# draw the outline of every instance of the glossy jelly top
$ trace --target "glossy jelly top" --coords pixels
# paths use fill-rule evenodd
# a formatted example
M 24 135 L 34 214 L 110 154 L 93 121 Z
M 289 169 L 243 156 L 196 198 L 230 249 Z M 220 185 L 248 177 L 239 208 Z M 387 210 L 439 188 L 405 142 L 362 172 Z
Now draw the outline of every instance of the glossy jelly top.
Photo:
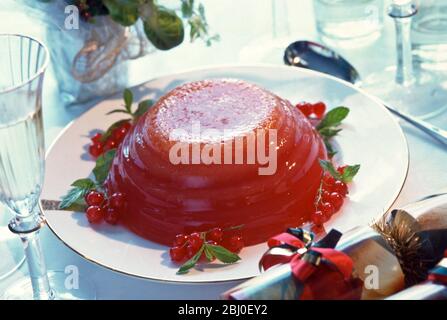
M 298 226 L 307 220 L 314 209 L 315 196 L 321 180 L 322 171 L 318 163 L 318 158 L 326 158 L 326 152 L 321 139 L 307 119 L 287 101 L 255 85 L 238 80 L 221 79 L 188 83 L 173 90 L 160 99 L 135 125 L 122 143 L 114 160 L 107 184 L 110 192 L 120 191 L 126 195 L 127 209 L 122 221 L 132 230 L 143 237 L 164 244 L 171 244 L 176 234 L 184 232 L 205 231 L 215 226 L 226 227 L 243 225 L 241 232 L 247 244 L 259 243 L 290 226 Z M 261 175 L 259 168 L 274 167 L 270 174 Z M 267 138 L 263 140 L 253 133 L 265 132 Z M 178 162 L 182 157 L 186 152 L 188 161 Z M 268 139 L 273 132 L 276 138 L 275 142 Z M 264 159 L 258 155 L 257 150 L 263 150 Z

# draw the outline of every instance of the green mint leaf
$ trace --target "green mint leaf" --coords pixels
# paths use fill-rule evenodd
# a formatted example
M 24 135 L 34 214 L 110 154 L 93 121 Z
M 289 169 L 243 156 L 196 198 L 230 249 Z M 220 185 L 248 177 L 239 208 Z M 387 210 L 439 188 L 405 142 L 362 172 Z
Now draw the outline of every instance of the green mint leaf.
M 87 189 L 92 189 L 96 186 L 95 185 L 94 181 L 88 178 L 84 178 L 86 179 L 79 179 L 75 181 L 71 184 L 71 186 L 76 187 Z
M 331 158 L 337 154 L 337 152 L 333 146 L 332 145 L 329 139 L 325 138 L 324 141 L 327 153 L 329 158 Z
M 319 130 L 320 135 L 324 138 L 328 139 L 332 138 L 338 134 L 341 130 L 342 129 L 334 129 L 327 127 Z
M 96 165 L 94 169 L 93 168 L 93 173 L 95 177 L 98 184 L 101 185 L 103 184 L 110 170 L 110 168 L 116 152 L 116 149 L 112 149 L 99 156 L 96 161 Z
M 211 245 L 207 244 L 206 246 L 215 257 L 220 261 L 224 263 L 234 263 L 241 259 L 240 258 L 237 254 L 236 254 L 221 246 L 217 245 Z
M 133 96 L 132 91 L 128 90 L 130 89 L 125 89 L 123 93 L 123 97 L 125 104 L 125 106 L 127 113 L 131 114 L 131 109 L 133 101 Z
M 339 126 L 343 120 L 347 117 L 349 113 L 349 109 L 345 107 L 338 107 L 329 111 L 322 120 L 316 127 L 318 131 L 319 131 L 326 128 L 333 128 Z
M 83 197 L 81 198 L 80 198 L 73 203 L 67 207 L 61 208 L 60 206 L 59 209 L 62 209 L 68 211 L 85 212 L 87 208 L 87 205 L 83 195 Z
M 198 261 L 203 251 L 204 251 L 205 245 L 202 245 L 202 246 L 199 250 L 192 258 L 187 261 L 181 266 L 177 272 L 178 275 L 187 273 L 190 269 L 194 267 Z
M 338 180 L 342 180 L 342 176 L 341 175 L 336 169 L 333 165 L 331 161 L 324 160 L 320 159 L 319 162 L 320 162 L 320 166 L 322 167 L 324 171 L 328 172 L 331 176 Z
M 103 143 L 105 143 L 112 134 L 115 129 L 119 127 L 126 122 L 128 122 L 132 119 L 122 119 L 112 124 L 106 131 L 102 136 L 100 141 Z
M 204 251 L 207 259 L 210 263 L 213 260 L 214 256 L 210 250 L 208 246 L 208 245 L 205 244 Z
M 341 180 L 346 183 L 352 182 L 353 178 L 355 177 L 358 172 L 360 168 L 360 165 L 357 164 L 357 165 L 348 166 L 344 168 L 343 174 L 341 176 Z
M 107 112 L 106 115 L 108 115 L 116 113 L 123 113 L 128 114 L 130 113 L 126 110 L 120 109 L 114 109 L 114 110 Z
M 137 119 L 141 116 L 153 105 L 153 101 L 151 100 L 144 100 L 139 103 L 138 106 L 137 110 L 133 113 L 133 117 L 136 119 Z
M 73 188 L 69 190 L 67 194 L 63 197 L 59 206 L 60 209 L 74 209 L 76 205 L 83 205 L 85 196 L 90 190 L 95 188 L 95 183 L 90 179 L 79 179 L 72 183 Z
M 152 44 L 159 50 L 168 50 L 181 44 L 184 39 L 184 28 L 182 20 L 177 15 L 175 12 L 164 7 L 155 5 L 152 10 L 150 16 L 145 18 L 144 23 L 144 30 L 147 37 Z

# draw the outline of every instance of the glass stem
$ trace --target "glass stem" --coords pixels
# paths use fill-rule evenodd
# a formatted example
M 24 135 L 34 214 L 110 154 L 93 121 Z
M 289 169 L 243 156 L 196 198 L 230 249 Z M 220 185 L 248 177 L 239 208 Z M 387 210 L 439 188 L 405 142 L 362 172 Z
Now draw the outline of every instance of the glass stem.
M 44 257 L 40 242 L 39 233 L 41 226 L 45 223 L 39 212 L 36 212 L 28 217 L 17 217 L 12 220 L 9 225 L 9 229 L 14 233 L 19 235 L 23 243 L 33 291 L 33 298 L 36 300 L 51 300 L 55 298 L 55 295 L 50 286 Z
M 412 60 L 411 25 L 412 18 L 417 12 L 416 7 L 409 1 L 398 1 L 402 4 L 394 4 L 390 6 L 389 15 L 394 18 L 396 34 L 397 63 L 396 78 L 396 83 L 404 86 L 408 86 L 414 82 L 414 78 Z

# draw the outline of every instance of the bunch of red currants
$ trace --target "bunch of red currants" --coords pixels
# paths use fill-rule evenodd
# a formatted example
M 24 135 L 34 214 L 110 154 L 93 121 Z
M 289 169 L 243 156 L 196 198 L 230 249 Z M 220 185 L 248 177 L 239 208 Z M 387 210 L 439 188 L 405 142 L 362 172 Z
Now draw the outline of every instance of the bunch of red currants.
M 130 121 L 125 121 L 117 127 L 113 129 L 106 139 L 104 139 L 104 135 L 101 133 L 97 133 L 91 137 L 91 143 L 89 147 L 89 152 L 92 157 L 96 158 L 109 150 L 117 148 L 121 144 L 129 130 L 131 126 Z
M 316 211 L 312 214 L 311 218 L 313 223 L 318 226 L 322 225 L 330 219 L 332 215 L 339 211 L 343 205 L 345 199 L 348 193 L 348 187 L 346 183 L 342 181 L 336 179 L 328 173 L 326 172 L 323 177 L 322 187 L 317 201 Z M 342 175 L 346 166 L 337 167 L 337 171 Z
M 119 192 L 114 193 L 107 199 L 104 193 L 95 190 L 91 190 L 85 197 L 85 200 L 87 204 L 86 215 L 89 222 L 94 224 L 100 222 L 104 219 L 107 223 L 115 225 L 118 221 L 121 215 L 125 208 L 125 198 L 123 194 Z
M 179 263 L 191 258 L 200 250 L 205 243 L 209 245 L 220 246 L 234 253 L 239 253 L 244 246 L 243 238 L 239 235 L 226 233 L 224 229 L 217 227 L 205 232 L 194 232 L 188 235 L 184 234 L 180 234 L 176 235 L 173 245 L 169 251 L 170 256 L 172 261 Z M 204 252 L 199 260 L 204 261 L 208 261 Z

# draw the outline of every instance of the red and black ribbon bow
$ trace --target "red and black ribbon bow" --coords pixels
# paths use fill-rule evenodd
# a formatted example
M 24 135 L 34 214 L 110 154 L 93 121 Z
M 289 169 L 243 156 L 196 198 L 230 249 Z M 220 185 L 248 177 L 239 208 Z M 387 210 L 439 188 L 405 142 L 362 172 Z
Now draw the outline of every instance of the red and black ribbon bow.
M 261 266 L 265 271 L 275 265 L 289 263 L 294 281 L 296 285 L 297 291 L 296 295 L 298 299 L 339 299 L 360 298 L 361 286 L 361 281 L 353 278 L 353 262 L 351 258 L 344 253 L 334 249 L 342 234 L 336 230 L 332 230 L 320 241 L 313 243 L 313 235 L 302 229 L 297 228 L 295 229 L 288 229 L 287 232 L 276 236 L 269 240 L 271 247 L 261 260 Z M 282 249 L 278 254 L 274 252 L 277 248 Z

